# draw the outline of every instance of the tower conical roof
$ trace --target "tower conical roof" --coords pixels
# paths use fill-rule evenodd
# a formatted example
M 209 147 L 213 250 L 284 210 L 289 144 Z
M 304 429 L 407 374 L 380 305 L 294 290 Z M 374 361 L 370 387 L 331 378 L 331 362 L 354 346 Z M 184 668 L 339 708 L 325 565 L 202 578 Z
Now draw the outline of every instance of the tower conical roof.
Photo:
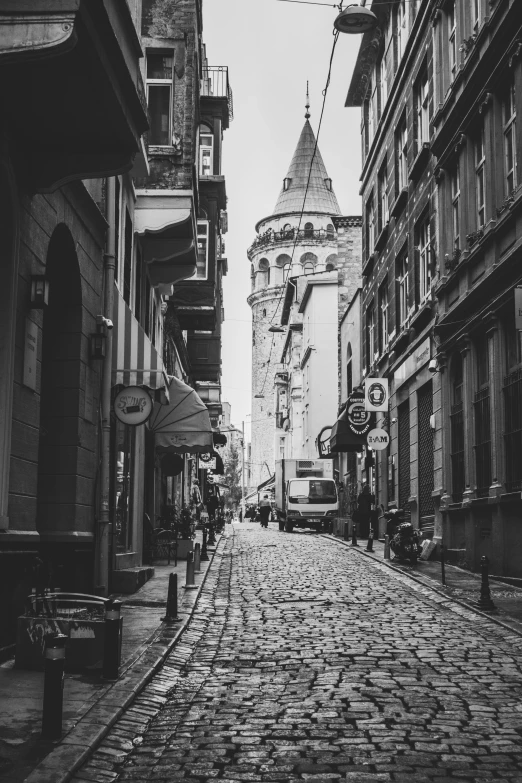
M 306 212 L 340 216 L 341 212 L 335 194 L 331 188 L 331 184 L 319 148 L 314 152 L 316 141 L 310 122 L 306 119 L 286 177 L 287 187 L 283 186 L 278 198 L 273 215 Z M 312 163 L 309 186 L 306 195 L 306 203 L 303 205 L 311 164 Z

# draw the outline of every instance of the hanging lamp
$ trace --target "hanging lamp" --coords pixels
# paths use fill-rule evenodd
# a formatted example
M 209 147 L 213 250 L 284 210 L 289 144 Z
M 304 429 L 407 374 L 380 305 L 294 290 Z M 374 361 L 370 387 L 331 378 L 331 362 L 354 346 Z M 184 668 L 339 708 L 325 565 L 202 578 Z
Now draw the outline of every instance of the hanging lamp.
M 347 7 L 341 11 L 334 22 L 335 29 L 342 33 L 357 34 L 362 34 L 376 27 L 378 22 L 376 15 L 369 9 L 363 6 L 354 4 Z

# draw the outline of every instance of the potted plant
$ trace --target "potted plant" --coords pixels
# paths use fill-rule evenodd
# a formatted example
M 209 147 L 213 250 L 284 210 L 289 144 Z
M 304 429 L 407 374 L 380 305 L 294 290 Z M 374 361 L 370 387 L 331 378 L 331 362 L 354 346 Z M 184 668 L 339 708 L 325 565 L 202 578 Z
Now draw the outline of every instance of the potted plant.
M 190 510 L 186 505 L 182 505 L 176 512 L 173 522 L 173 529 L 177 542 L 177 553 L 178 559 L 186 559 L 188 552 L 193 552 L 193 544 L 195 536 L 195 523 Z

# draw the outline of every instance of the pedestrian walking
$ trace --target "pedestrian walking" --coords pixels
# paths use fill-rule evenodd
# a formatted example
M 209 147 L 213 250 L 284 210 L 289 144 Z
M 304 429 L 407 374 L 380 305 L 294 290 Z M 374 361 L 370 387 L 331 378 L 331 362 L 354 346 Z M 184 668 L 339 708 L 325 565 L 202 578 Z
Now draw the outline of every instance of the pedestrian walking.
M 259 514 L 261 518 L 261 526 L 268 528 L 268 520 L 271 514 L 271 505 L 267 495 L 264 495 L 263 499 L 259 502 Z
M 357 512 L 354 516 L 354 520 L 358 525 L 358 535 L 362 538 L 367 538 L 369 534 L 372 505 L 376 498 L 371 494 L 369 485 L 365 484 L 357 499 Z

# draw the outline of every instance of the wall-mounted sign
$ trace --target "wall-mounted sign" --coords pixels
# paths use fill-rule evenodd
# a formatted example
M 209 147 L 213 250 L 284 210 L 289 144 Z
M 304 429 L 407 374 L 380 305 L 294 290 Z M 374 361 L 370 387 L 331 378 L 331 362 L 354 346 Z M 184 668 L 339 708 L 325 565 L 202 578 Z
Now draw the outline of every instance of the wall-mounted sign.
M 514 288 L 515 308 L 515 328 L 518 330 L 522 330 L 522 286 L 518 286 Z
M 327 426 L 322 429 L 317 438 L 316 443 L 317 443 L 318 455 L 320 459 L 329 458 L 332 456 L 331 451 L 331 446 L 330 441 L 332 430 L 332 426 Z
M 349 396 L 347 401 L 346 408 L 347 420 L 348 426 L 352 433 L 356 435 L 365 435 L 370 429 L 374 418 L 371 412 L 365 409 L 365 394 L 361 391 L 353 391 Z
M 380 428 L 377 428 L 370 430 L 367 436 L 367 444 L 370 449 L 379 451 L 387 448 L 390 442 L 390 436 L 384 429 Z
M 388 379 L 384 378 L 365 378 L 365 410 L 370 411 L 388 411 L 389 407 L 389 392 Z
M 130 426 L 137 426 L 147 421 L 151 414 L 153 409 L 153 402 L 150 395 L 145 389 L 135 386 L 130 386 L 122 389 L 118 392 L 114 401 L 113 408 L 116 417 L 123 423 Z
M 199 455 L 199 470 L 216 470 L 216 459 L 214 455 L 210 453 L 203 453 Z

